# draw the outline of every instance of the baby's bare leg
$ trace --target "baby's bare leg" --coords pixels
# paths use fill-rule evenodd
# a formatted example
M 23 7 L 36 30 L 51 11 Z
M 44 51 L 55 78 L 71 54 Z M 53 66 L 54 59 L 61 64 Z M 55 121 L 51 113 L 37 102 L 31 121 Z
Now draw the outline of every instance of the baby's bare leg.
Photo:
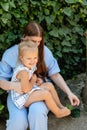
M 62 108 L 64 107 L 60 101 L 59 97 L 56 90 L 55 89 L 52 83 L 48 82 L 44 83 L 40 86 L 40 87 L 45 89 L 49 91 L 51 93 L 54 100 L 59 107 Z
M 54 113 L 56 117 L 61 118 L 69 115 L 70 114 L 70 110 L 65 107 L 62 109 L 59 108 L 56 104 L 53 98 L 52 97 L 52 96 L 49 91 L 45 90 L 38 90 L 40 91 L 35 91 L 31 94 L 29 98 L 25 104 L 26 107 L 30 105 L 31 103 L 39 101 L 45 101 L 46 104 L 49 109 Z

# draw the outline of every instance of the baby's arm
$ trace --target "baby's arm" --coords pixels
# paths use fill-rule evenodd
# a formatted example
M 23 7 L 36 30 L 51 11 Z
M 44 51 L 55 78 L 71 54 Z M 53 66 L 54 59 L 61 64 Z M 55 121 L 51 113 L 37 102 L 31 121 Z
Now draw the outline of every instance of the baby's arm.
M 21 84 L 21 88 L 24 93 L 25 93 L 29 92 L 32 88 L 32 86 L 33 88 L 32 83 L 29 79 L 29 75 L 27 71 L 25 70 L 20 71 L 17 75 L 16 78 L 19 79 L 19 80 Z
M 37 78 L 36 74 L 33 74 L 30 80 L 30 81 L 33 87 L 36 83 L 37 79 Z

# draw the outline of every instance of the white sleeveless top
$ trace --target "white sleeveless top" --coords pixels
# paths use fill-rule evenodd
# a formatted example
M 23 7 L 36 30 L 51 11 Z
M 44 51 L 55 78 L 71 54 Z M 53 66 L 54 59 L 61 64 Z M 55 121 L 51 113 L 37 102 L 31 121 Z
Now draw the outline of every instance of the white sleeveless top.
M 33 91 L 37 90 L 41 90 L 41 88 L 35 85 L 34 85 L 32 89 L 32 90 L 25 94 L 20 94 L 17 92 L 13 90 L 12 89 L 11 94 L 12 100 L 16 106 L 17 107 L 20 109 L 24 107 L 24 105 L 29 97 L 29 96 Z M 26 70 L 27 71 L 29 75 L 29 80 L 32 76 L 32 75 L 35 71 L 37 69 L 35 65 L 30 71 L 27 67 L 26 67 L 21 64 L 14 70 L 13 76 L 11 81 L 15 81 L 18 82 L 19 81 L 16 77 L 19 72 L 23 70 Z M 26 83 L 25 84 L 26 86 Z
M 16 77 L 19 72 L 23 70 L 26 70 L 27 71 L 29 75 L 29 80 L 31 78 L 33 73 L 34 73 L 37 68 L 35 65 L 31 70 L 21 64 L 19 66 L 14 69 L 14 71 L 11 81 L 19 81 Z

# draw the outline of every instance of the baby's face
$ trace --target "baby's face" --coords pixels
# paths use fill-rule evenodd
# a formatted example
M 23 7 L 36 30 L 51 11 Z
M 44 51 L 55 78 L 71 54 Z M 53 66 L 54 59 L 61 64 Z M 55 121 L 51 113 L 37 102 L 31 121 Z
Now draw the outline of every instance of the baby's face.
M 20 59 L 23 65 L 29 68 L 30 69 L 31 69 L 37 64 L 38 60 L 38 51 L 36 50 L 26 50 L 25 52 L 24 50 L 22 57 L 21 55 Z

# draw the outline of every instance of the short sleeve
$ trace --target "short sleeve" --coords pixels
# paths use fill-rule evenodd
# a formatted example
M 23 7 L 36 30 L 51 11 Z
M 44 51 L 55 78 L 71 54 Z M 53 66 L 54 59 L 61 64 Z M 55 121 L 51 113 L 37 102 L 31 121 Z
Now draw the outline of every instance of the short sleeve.
M 2 57 L 2 60 L 0 62 L 0 80 L 4 79 L 8 80 L 12 77 L 13 71 L 14 67 L 15 68 L 18 55 L 17 46 L 14 46 L 10 48 L 5 51 Z
M 57 73 L 60 72 L 60 69 L 57 61 L 53 56 L 52 52 L 45 46 L 44 49 L 44 58 L 46 65 L 48 69 L 48 72 L 49 76 L 53 76 L 52 75 Z

